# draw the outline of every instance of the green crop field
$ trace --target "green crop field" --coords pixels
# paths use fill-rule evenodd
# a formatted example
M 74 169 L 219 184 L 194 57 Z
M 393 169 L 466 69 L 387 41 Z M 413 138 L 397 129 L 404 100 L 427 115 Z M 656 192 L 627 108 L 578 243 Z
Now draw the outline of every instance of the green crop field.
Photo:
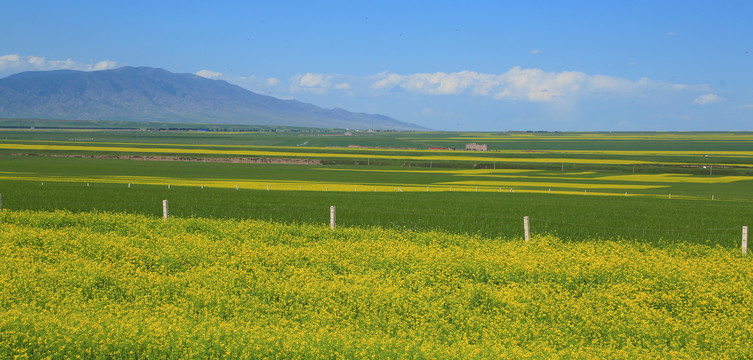
M 462 358 L 747 358 L 753 355 L 740 339 L 751 337 L 751 258 L 741 255 L 741 229 L 753 223 L 753 133 L 355 133 L 288 131 L 266 132 L 219 132 L 92 130 L 5 130 L 0 132 L 0 358 Z M 489 144 L 489 152 L 458 151 L 469 142 Z M 524 243 L 523 216 L 529 216 L 532 240 Z M 336 206 L 337 229 L 329 230 L 330 206 Z M 162 201 L 168 199 L 170 219 L 162 219 Z
M 753 133 L 557 133 L 543 134 L 389 133 L 357 133 L 353 136 L 327 136 L 290 133 L 199 133 L 193 132 L 4 130 L 0 142 L 0 188 L 5 208 L 85 211 L 98 210 L 133 212 L 158 216 L 163 198 L 170 201 L 173 216 L 251 218 L 303 223 L 326 223 L 329 205 L 338 206 L 340 223 L 345 226 L 373 226 L 439 230 L 496 237 L 520 237 L 522 216 L 532 217 L 534 234 L 556 234 L 565 239 L 598 238 L 626 238 L 655 243 L 685 241 L 734 247 L 739 243 L 739 230 L 753 218 L 753 176 L 749 175 L 753 164 Z M 449 141 L 490 142 L 493 152 L 428 150 Z M 251 163 L 308 161 L 321 165 Z M 341 147 L 345 140 L 362 148 Z M 365 148 L 380 142 L 379 148 Z M 393 144 L 413 145 L 393 148 Z

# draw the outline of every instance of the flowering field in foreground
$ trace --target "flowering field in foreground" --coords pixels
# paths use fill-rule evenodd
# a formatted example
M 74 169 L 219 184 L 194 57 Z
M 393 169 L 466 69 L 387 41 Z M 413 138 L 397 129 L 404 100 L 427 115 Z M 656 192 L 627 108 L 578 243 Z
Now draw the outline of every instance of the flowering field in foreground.
M 0 358 L 464 358 L 753 358 L 749 341 L 753 332 L 753 262 L 733 249 L 681 243 L 661 248 L 625 241 L 564 242 L 552 237 L 534 237 L 529 243 L 432 232 L 411 232 L 357 227 L 332 229 L 314 225 L 284 225 L 270 222 L 187 218 L 158 219 L 126 214 L 13 211 L 0 211 Z

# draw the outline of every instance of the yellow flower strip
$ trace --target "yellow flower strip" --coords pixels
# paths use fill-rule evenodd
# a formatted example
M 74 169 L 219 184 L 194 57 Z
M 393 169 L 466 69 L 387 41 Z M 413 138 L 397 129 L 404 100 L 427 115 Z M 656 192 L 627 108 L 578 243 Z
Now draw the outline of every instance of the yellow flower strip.
M 528 158 L 509 158 L 473 156 L 443 156 L 429 155 L 418 158 L 413 156 L 375 154 L 352 154 L 331 152 L 327 153 L 316 153 L 281 151 L 226 150 L 183 148 L 159 148 L 137 147 L 105 146 L 57 145 L 48 145 L 10 144 L 0 144 L 0 149 L 17 150 L 40 150 L 78 152 L 92 152 L 96 151 L 105 152 L 114 152 L 126 154 L 131 153 L 157 153 L 179 155 L 193 154 L 198 155 L 222 155 L 245 156 L 286 157 L 329 158 L 347 158 L 364 159 L 368 157 L 378 159 L 415 160 L 428 161 L 432 160 L 441 161 L 498 162 L 529 163 L 566 163 L 595 164 L 657 164 L 652 161 L 629 160 L 591 159 Z

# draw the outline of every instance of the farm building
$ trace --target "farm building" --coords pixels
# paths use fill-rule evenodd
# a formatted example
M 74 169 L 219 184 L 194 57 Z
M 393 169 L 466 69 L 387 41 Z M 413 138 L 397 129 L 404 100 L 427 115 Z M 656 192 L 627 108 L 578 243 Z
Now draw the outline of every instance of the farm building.
M 469 143 L 467 144 L 466 145 L 466 151 L 488 151 L 488 145 L 486 144 Z

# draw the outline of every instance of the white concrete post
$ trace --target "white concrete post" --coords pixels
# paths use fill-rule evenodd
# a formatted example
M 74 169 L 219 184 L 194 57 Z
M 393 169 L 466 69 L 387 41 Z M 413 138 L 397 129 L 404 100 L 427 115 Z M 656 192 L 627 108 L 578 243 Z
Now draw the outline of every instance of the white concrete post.
M 334 230 L 336 226 L 336 207 L 334 206 L 330 206 L 330 228 Z
M 163 200 L 163 217 L 164 219 L 168 219 L 169 215 L 168 200 Z
M 741 249 L 743 256 L 746 256 L 747 254 L 748 227 L 743 225 L 742 230 L 742 238 Z
M 526 242 L 528 242 L 530 238 L 530 225 L 529 218 L 528 216 L 524 216 L 524 237 Z

